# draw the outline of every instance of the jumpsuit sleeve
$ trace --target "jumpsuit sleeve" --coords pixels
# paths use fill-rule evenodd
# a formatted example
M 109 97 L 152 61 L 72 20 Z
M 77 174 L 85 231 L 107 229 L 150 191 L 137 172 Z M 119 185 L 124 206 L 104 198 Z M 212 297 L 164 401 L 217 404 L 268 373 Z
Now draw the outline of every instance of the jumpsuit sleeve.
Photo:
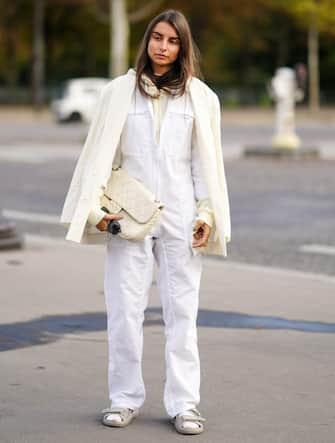
M 193 125 L 192 138 L 192 148 L 191 165 L 192 177 L 194 186 L 195 196 L 197 204 L 197 213 L 195 221 L 199 220 L 203 221 L 211 227 L 213 226 L 214 220 L 214 215 L 208 193 L 207 187 L 202 175 L 200 154 L 196 139 L 196 136 L 194 127 Z
M 100 186 L 97 193 L 94 195 L 92 206 L 88 216 L 87 220 L 89 224 L 95 226 L 103 219 L 106 214 L 101 208 L 100 204 L 100 200 L 103 195 L 104 191 L 104 187 Z M 121 150 L 120 145 L 120 141 L 119 143 L 116 152 L 115 157 L 113 162 L 113 166 L 121 166 L 122 160 Z

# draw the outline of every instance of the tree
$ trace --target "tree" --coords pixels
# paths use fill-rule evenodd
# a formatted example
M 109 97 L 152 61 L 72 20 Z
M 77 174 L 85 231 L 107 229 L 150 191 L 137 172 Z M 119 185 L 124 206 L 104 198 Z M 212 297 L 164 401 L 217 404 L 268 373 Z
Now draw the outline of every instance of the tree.
M 334 33 L 335 17 L 335 4 L 334 0 L 279 0 L 277 5 L 295 17 L 300 25 L 306 29 L 308 33 L 307 43 L 308 57 L 309 83 L 309 104 L 311 111 L 318 111 L 320 106 L 319 89 L 319 33 L 323 32 L 328 33 Z
M 44 95 L 45 79 L 45 34 L 44 30 L 45 24 L 45 17 L 46 7 L 48 3 L 56 2 L 56 0 L 34 0 L 33 7 L 33 34 L 32 57 L 32 102 L 35 110 L 39 110 L 43 106 L 45 99 Z M 66 4 L 81 4 L 82 0 L 57 0 L 59 4 L 63 3 Z
M 110 25 L 110 50 L 109 73 L 111 78 L 122 74 L 126 71 L 128 66 L 129 44 L 130 24 L 138 22 L 146 18 L 163 3 L 163 0 L 152 0 L 144 5 L 138 6 L 133 12 L 127 12 L 127 0 L 109 0 L 109 13 L 103 12 L 95 1 L 91 5 L 98 20 L 103 23 Z
M 22 1 L 8 2 L 4 0 L 0 0 L 0 8 L 1 12 L 0 17 L 0 59 L 1 73 L 5 83 L 11 93 L 14 91 L 18 84 L 19 80 L 19 66 L 18 62 L 19 52 L 23 50 L 23 45 L 19 46 L 22 40 L 22 29 L 23 27 L 21 10 L 24 9 L 24 5 Z M 18 22 L 22 26 L 16 26 Z
M 44 73 L 45 69 L 44 52 L 44 22 L 45 0 L 34 0 L 34 8 L 33 31 L 33 45 L 32 68 L 32 99 L 35 109 L 40 109 L 44 102 Z

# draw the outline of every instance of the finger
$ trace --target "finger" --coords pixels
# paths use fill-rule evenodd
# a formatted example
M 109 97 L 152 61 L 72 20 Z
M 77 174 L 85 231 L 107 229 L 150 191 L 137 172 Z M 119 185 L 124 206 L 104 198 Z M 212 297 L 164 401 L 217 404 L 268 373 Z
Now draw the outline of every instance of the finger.
M 108 223 L 104 223 L 101 227 L 102 232 L 103 231 L 107 231 L 108 229 Z
M 193 235 L 194 239 L 198 240 L 201 239 L 202 235 L 201 232 L 194 232 Z
M 115 213 L 116 214 L 107 214 L 104 216 L 104 220 L 118 220 L 123 218 L 124 217 L 119 214 Z
M 196 245 L 199 246 L 207 246 L 208 242 L 208 237 L 204 238 L 203 236 L 202 238 L 196 241 Z
M 203 239 L 207 241 L 210 236 L 211 231 L 211 227 L 206 224 L 205 223 L 203 234 Z
M 118 214 L 108 214 L 107 216 L 107 220 L 115 220 L 122 219 L 123 217 L 122 215 Z
M 199 239 L 202 237 L 203 233 L 203 224 L 205 224 L 201 221 L 197 221 L 195 225 L 194 224 L 193 233 L 194 238 Z
M 192 246 L 193 247 L 195 248 L 200 247 L 206 246 L 209 244 L 207 243 L 209 242 L 205 241 L 201 240 L 203 241 L 198 241 L 193 243 Z
M 203 223 L 199 230 L 195 232 L 194 230 L 194 234 L 195 238 L 208 238 L 209 236 L 211 231 L 211 227 L 205 223 Z
M 204 242 L 204 239 L 202 237 L 201 235 L 201 237 L 194 240 L 192 244 L 192 246 L 197 247 L 201 246 Z
M 207 243 L 200 242 L 196 242 L 192 244 L 192 247 L 195 248 L 206 246 L 207 246 Z
M 207 246 L 208 244 L 208 240 L 210 235 L 211 229 L 208 225 L 205 225 L 202 232 L 200 236 L 194 236 L 195 240 L 192 245 L 194 247 L 198 247 Z
M 195 232 L 199 230 L 202 226 L 205 223 L 200 220 L 197 220 L 193 228 L 193 232 Z

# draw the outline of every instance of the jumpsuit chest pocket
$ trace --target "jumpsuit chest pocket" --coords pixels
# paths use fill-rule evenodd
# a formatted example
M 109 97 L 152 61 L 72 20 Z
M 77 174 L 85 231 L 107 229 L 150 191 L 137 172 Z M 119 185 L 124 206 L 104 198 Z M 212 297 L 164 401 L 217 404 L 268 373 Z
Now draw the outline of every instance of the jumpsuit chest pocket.
M 152 125 L 150 111 L 145 109 L 139 109 L 135 111 L 131 110 L 128 114 L 121 136 L 121 146 L 122 154 L 126 156 L 133 156 L 140 157 L 145 155 L 150 148 L 150 136 L 152 129 Z
M 167 156 L 177 159 L 191 159 L 192 145 L 192 137 L 194 121 L 194 116 L 188 113 L 176 112 L 169 111 L 167 115 L 166 123 L 166 127 L 168 132 L 167 143 L 167 147 L 166 152 Z

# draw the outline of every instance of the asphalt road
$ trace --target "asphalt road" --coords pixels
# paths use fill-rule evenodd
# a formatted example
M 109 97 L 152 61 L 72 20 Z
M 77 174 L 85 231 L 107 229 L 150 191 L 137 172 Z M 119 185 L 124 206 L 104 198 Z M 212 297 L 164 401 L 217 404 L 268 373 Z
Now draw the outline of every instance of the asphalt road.
M 226 171 L 230 197 L 232 224 L 232 241 L 229 248 L 229 260 L 233 261 L 333 275 L 335 274 L 335 179 L 333 159 L 309 161 L 267 160 L 244 159 L 239 155 L 242 144 L 263 143 L 271 136 L 271 125 L 264 123 L 248 124 L 244 121 L 223 126 L 223 139 Z M 72 124 L 58 126 L 46 120 L 39 125 L 35 121 L 9 122 L 0 124 L 0 167 L 1 207 L 5 216 L 14 219 L 20 232 L 37 235 L 64 238 L 65 231 L 57 222 L 86 131 L 84 125 Z M 330 124 L 303 126 L 299 129 L 304 138 L 309 138 L 313 143 L 330 146 L 331 136 L 335 136 L 335 130 Z
M 32 241 L 24 251 L 5 251 L 0 254 L 1 301 L 0 320 L 0 339 L 1 392 L 0 401 L 1 443 L 102 443 L 119 442 L 155 443 L 186 442 L 187 437 L 177 434 L 169 422 L 162 401 L 165 376 L 164 361 L 164 332 L 157 285 L 152 286 L 145 316 L 143 368 L 147 397 L 137 420 L 124 430 L 107 428 L 100 424 L 100 410 L 108 406 L 106 320 L 103 292 L 104 248 L 78 247 L 68 243 L 38 244 Z M 205 434 L 190 439 L 202 443 L 333 443 L 335 430 L 334 397 L 334 295 L 335 279 L 287 271 L 268 269 L 205 259 L 198 319 L 198 335 L 201 360 L 201 413 L 207 418 Z
M 333 443 L 335 430 L 334 398 L 334 259 L 335 242 L 334 217 L 334 160 L 302 161 L 260 161 L 239 158 L 240 148 L 247 143 L 262 143 L 271 136 L 269 124 L 250 121 L 241 123 L 235 121 L 223 128 L 225 161 L 231 206 L 233 233 L 228 260 L 205 258 L 198 319 L 202 390 L 200 410 L 207 419 L 205 434 L 196 438 L 198 442 L 261 443 Z M 85 130 L 82 126 L 56 127 L 44 120 L 39 123 L 7 119 L 7 124 L 0 123 L 0 171 L 1 207 L 5 214 L 16 221 L 18 229 L 27 235 L 26 249 L 0 252 L 1 303 L 0 318 L 0 348 L 1 390 L 0 403 L 1 443 L 83 443 L 119 441 L 126 442 L 185 442 L 185 437 L 177 434 L 168 420 L 162 402 L 164 379 L 164 331 L 157 284 L 153 281 L 145 317 L 143 371 L 148 396 L 138 419 L 124 431 L 100 425 L 100 410 L 108 405 L 107 372 L 106 316 L 103 295 L 104 247 L 81 247 L 63 240 L 65 233 L 58 221 Z M 317 125 L 309 129 L 317 141 L 331 153 L 332 126 Z

